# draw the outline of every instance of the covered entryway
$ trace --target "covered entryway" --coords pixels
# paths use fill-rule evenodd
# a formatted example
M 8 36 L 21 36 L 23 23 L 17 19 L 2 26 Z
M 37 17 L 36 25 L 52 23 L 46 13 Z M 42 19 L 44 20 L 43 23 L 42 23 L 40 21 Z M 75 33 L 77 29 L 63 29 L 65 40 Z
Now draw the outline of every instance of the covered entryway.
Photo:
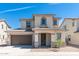
M 32 35 L 11 35 L 11 45 L 32 45 Z
M 49 33 L 39 33 L 39 42 L 40 44 L 41 42 L 40 47 L 50 47 L 51 45 L 51 34 Z
M 33 36 L 34 34 L 34 41 L 33 39 L 34 43 L 34 47 L 37 48 L 42 46 L 43 45 L 46 47 L 54 47 L 55 45 L 54 44 L 56 40 L 57 36 L 56 33 L 62 33 L 61 39 L 62 37 L 63 42 L 65 42 L 65 35 L 63 30 L 56 28 L 58 29 L 48 28 L 34 28 L 32 29 L 34 32 Z M 44 33 L 45 33 L 45 34 L 44 35 Z

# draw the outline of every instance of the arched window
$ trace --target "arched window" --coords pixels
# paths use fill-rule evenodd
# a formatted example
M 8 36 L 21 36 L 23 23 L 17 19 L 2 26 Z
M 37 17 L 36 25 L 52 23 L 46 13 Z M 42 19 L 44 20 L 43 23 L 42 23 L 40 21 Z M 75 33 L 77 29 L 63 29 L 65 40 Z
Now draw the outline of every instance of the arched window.
M 47 25 L 46 18 L 44 16 L 41 20 L 41 25 Z

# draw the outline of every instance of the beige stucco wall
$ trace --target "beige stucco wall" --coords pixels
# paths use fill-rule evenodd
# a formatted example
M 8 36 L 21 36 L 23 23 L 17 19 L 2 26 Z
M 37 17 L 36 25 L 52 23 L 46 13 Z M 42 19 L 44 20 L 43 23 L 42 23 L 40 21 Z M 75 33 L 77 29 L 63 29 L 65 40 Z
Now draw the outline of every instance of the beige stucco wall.
M 53 20 L 52 21 L 52 16 L 47 16 L 49 17 L 43 16 L 35 16 L 35 28 L 39 28 L 39 25 L 40 27 L 42 17 L 45 17 L 47 21 L 47 26 L 50 28 L 52 28 Z
M 70 43 L 72 44 L 79 45 L 79 33 L 73 33 L 71 37 L 71 42 Z
M 33 18 L 31 19 L 21 19 L 20 23 L 22 24 L 20 24 L 21 28 L 26 28 L 26 21 L 28 21 L 28 20 L 32 22 L 32 27 L 38 28 L 42 25 L 39 24 L 41 24 L 41 20 L 44 16 L 46 19 L 48 28 L 54 28 L 58 26 L 56 25 L 53 26 L 53 20 L 56 20 L 57 19 L 57 23 L 59 20 L 56 18 L 55 18 L 51 15 L 47 16 L 48 15 L 38 15 L 40 16 L 35 15 L 34 17 L 33 15 L 34 19 Z
M 0 22 L 0 45 L 1 45 L 7 44 L 7 41 L 8 35 L 6 31 L 9 30 L 10 30 L 10 29 L 4 21 Z M 3 24 L 3 28 L 2 30 L 2 26 Z M 3 37 L 4 35 L 4 39 Z
M 22 21 L 24 20 L 20 21 L 20 24 L 21 28 L 26 28 L 26 21 Z

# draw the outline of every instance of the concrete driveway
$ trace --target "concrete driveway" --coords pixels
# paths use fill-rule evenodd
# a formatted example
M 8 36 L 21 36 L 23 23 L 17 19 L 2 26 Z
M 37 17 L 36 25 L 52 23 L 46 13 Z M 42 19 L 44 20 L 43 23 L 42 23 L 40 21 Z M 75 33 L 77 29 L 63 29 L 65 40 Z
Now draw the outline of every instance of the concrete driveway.
M 0 55 L 20 55 L 30 52 L 32 47 L 30 46 L 21 45 L 17 45 L 15 46 L 6 46 L 0 47 Z
M 77 48 L 69 46 L 64 47 L 57 49 L 56 50 L 58 51 L 55 51 L 55 48 L 36 48 L 38 49 L 33 48 L 30 46 L 23 46 L 19 45 L 21 46 L 8 46 L 0 47 L 0 56 L 8 55 L 9 56 L 31 56 L 35 55 L 33 56 L 41 55 L 39 56 L 44 55 L 50 55 L 48 56 L 54 55 L 58 55 L 56 56 L 61 55 L 66 55 L 70 54 L 68 55 L 79 55 L 79 48 Z M 68 53 L 68 54 L 67 54 L 67 53 Z

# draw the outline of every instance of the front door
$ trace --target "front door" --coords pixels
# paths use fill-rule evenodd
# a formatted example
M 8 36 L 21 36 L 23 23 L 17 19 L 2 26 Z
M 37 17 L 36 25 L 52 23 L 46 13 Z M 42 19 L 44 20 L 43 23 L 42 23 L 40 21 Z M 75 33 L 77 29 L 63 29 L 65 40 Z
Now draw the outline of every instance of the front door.
M 41 35 L 41 46 L 46 46 L 46 34 L 44 33 L 42 34 Z

